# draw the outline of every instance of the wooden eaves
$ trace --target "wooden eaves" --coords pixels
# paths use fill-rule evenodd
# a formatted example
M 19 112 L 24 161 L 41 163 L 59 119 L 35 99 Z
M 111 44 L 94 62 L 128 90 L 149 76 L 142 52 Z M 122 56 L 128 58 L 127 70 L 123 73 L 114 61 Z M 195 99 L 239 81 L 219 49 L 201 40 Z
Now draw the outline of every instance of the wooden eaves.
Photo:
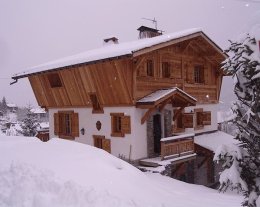
M 68 65 L 56 68 L 51 68 L 47 70 L 35 72 L 25 74 L 17 75 L 12 76 L 12 79 L 15 81 L 9 84 L 11 85 L 18 81 L 18 79 L 25 78 L 31 76 L 45 73 L 54 72 L 66 69 L 70 69 L 82 66 L 95 64 L 109 61 L 132 57 L 132 54 L 126 54 L 124 55 L 118 56 L 106 58 L 104 59 L 95 60 L 81 63 L 74 64 L 72 65 Z
M 176 89 L 162 97 L 156 100 L 152 101 L 141 101 L 145 99 L 140 99 L 140 100 L 136 102 L 136 108 L 147 109 L 146 113 L 144 115 L 141 120 L 141 124 L 145 123 L 151 115 L 152 113 L 158 109 L 160 110 L 158 111 L 162 111 L 164 107 L 168 104 L 172 104 L 173 107 L 179 107 L 183 109 L 184 108 L 190 106 L 195 106 L 197 101 L 196 100 L 196 99 L 190 96 L 181 90 L 177 88 Z M 149 95 L 147 96 L 152 96 L 153 94 L 153 93 Z

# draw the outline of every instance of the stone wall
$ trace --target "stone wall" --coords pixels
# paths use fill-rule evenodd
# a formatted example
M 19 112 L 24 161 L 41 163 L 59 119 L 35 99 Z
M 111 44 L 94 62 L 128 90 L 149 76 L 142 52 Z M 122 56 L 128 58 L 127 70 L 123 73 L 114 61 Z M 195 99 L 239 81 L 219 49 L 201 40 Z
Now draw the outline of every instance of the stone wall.
M 148 157 L 153 157 L 154 155 L 154 142 L 153 127 L 153 116 L 150 116 L 149 120 L 147 120 L 147 147 Z
M 164 110 L 163 115 L 164 113 L 164 133 L 165 137 L 169 137 L 172 136 L 172 112 L 169 110 Z

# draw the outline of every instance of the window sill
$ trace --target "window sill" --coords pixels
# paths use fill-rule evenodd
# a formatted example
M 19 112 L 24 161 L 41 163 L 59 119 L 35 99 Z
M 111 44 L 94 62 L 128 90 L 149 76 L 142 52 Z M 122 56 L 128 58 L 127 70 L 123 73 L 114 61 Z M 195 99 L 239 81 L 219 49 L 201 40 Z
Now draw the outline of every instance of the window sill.
M 204 126 L 203 125 L 199 125 L 199 126 L 194 127 L 194 130 L 200 130 L 204 128 Z
M 68 135 L 59 135 L 59 138 L 64 139 L 71 140 L 75 140 L 75 137 Z
M 125 134 L 121 132 L 112 132 L 111 135 L 113 137 L 125 137 Z

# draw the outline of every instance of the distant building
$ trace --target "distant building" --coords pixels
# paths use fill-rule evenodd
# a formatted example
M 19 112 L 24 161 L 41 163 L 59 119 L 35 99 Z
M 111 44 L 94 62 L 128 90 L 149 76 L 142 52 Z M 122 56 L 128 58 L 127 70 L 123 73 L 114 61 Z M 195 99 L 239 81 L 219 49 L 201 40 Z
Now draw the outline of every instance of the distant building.
M 48 116 L 48 112 L 45 111 L 45 109 L 39 108 L 34 108 L 30 110 L 31 112 L 32 113 L 33 113 L 34 118 L 36 118 L 39 123 L 44 122 L 48 122 L 49 117 Z
M 12 103 L 7 103 L 7 113 L 16 113 L 18 108 L 16 104 Z

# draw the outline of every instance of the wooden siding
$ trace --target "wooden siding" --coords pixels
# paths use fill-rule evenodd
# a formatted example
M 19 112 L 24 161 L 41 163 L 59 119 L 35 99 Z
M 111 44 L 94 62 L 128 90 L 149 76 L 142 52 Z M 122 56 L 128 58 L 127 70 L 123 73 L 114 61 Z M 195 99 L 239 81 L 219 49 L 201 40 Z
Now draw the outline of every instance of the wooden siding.
M 149 94 L 158 89 L 172 87 L 178 87 L 194 97 L 198 100 L 198 103 L 216 103 L 219 98 L 222 76 L 219 72 L 221 63 L 224 59 L 223 55 L 216 51 L 216 49 L 201 37 L 196 37 L 196 38 L 189 40 L 154 51 L 135 58 L 135 70 L 137 75 L 135 80 L 136 90 L 134 94 L 135 99 L 137 100 Z M 152 77 L 145 76 L 145 64 L 147 59 L 152 59 L 154 62 L 154 76 Z M 203 69 L 203 83 L 195 83 L 194 76 L 194 66 L 201 66 Z M 171 74 L 169 78 L 162 78 L 162 62 L 169 62 L 171 66 Z
M 39 74 L 29 77 L 30 82 L 39 105 L 43 107 L 51 108 L 52 107 L 92 107 L 91 101 L 88 93 L 96 93 L 101 106 L 128 105 L 133 105 L 133 79 L 132 64 L 130 59 L 124 59 L 122 60 L 117 60 L 90 65 L 85 65 L 57 71 L 52 73 L 58 73 L 62 83 L 62 87 L 52 88 L 47 77 L 48 73 Z
M 202 36 L 197 34 L 192 38 L 184 39 L 183 41 L 165 45 L 165 47 L 158 47 L 154 46 L 145 53 L 143 51 L 139 53 L 134 53 L 133 57 L 125 57 L 121 59 L 106 60 L 102 62 L 90 64 L 82 64 L 51 72 L 45 72 L 30 76 L 29 77 L 30 82 L 39 105 L 46 108 L 77 107 L 93 107 L 88 94 L 95 93 L 99 102 L 101 107 L 110 106 L 133 106 L 137 100 L 159 89 L 173 87 L 178 87 L 197 99 L 197 104 L 210 103 L 216 103 L 219 99 L 222 80 L 222 74 L 220 71 L 220 65 L 225 56 Z M 51 73 L 58 73 L 63 87 L 51 87 L 48 77 Z M 203 69 L 200 78 L 201 82 L 197 83 L 194 77 L 194 66 L 198 66 Z M 170 65 L 170 74 L 168 78 L 163 77 L 162 70 L 162 63 L 165 62 Z M 147 60 L 153 60 L 153 76 L 147 76 Z

